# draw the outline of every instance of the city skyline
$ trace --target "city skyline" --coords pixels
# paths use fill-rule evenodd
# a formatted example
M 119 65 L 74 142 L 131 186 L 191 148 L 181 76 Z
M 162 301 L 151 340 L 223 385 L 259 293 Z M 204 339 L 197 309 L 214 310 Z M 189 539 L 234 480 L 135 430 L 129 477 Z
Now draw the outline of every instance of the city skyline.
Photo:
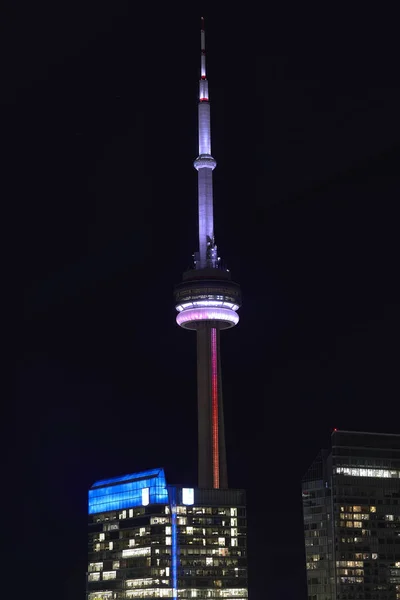
M 174 322 L 173 288 L 195 248 L 197 172 L 191 167 L 197 143 L 197 80 L 192 66 L 198 64 L 198 11 L 161 10 L 158 15 L 124 6 L 75 10 L 54 5 L 48 13 L 33 9 L 5 16 L 4 143 L 7 150 L 4 180 L 12 215 L 12 250 L 25 310 L 16 330 L 17 366 L 16 430 L 6 460 L 16 475 L 24 465 L 17 505 L 21 540 L 28 530 L 36 542 L 35 554 L 26 566 L 26 577 L 45 599 L 61 586 L 63 598 L 74 600 L 83 588 L 86 565 L 86 491 L 94 481 L 116 474 L 136 472 L 161 463 L 171 481 L 196 485 L 196 352 L 193 334 L 181 331 Z M 226 261 L 245 293 L 238 327 L 222 336 L 226 436 L 230 486 L 247 488 L 249 544 L 258 548 L 249 565 L 250 594 L 306 598 L 300 481 L 319 448 L 326 446 L 333 428 L 396 433 L 398 420 L 399 298 L 397 279 L 397 199 L 399 190 L 399 85 L 396 76 L 396 36 L 389 21 L 380 34 L 376 16 L 361 27 L 359 17 L 350 8 L 345 20 L 325 9 L 319 14 L 293 3 L 291 7 L 267 6 L 268 18 L 257 12 L 227 13 L 216 6 L 206 17 L 213 114 L 219 115 L 213 131 L 213 152 L 219 162 L 214 182 L 216 239 Z M 47 555 L 48 587 L 42 586 L 43 555 Z M 262 495 L 266 466 L 270 493 Z
M 197 342 L 198 434 L 198 487 L 182 487 L 168 483 L 163 469 L 159 468 L 103 479 L 92 484 L 88 493 L 88 535 L 87 600 L 124 600 L 128 598 L 184 598 L 233 600 L 248 597 L 246 506 L 246 491 L 228 488 L 227 466 L 222 399 L 221 365 L 219 336 L 221 330 L 234 326 L 238 321 L 237 311 L 241 303 L 240 287 L 231 281 L 229 271 L 220 264 L 214 233 L 212 172 L 217 163 L 211 154 L 210 104 L 206 70 L 204 17 L 200 20 L 201 53 L 198 110 L 198 136 L 199 154 L 194 163 L 198 176 L 198 214 L 199 250 L 195 252 L 192 268 L 183 274 L 183 282 L 175 287 L 176 321 L 183 328 L 196 331 Z M 141 460 L 146 460 L 145 449 Z M 179 466 L 179 454 L 176 459 Z

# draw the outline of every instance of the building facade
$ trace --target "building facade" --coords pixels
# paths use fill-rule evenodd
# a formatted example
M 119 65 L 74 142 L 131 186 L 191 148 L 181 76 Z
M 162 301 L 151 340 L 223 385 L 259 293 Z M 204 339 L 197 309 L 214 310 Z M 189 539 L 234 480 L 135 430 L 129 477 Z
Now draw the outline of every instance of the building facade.
M 167 485 L 163 469 L 153 470 L 96 482 L 89 491 L 89 560 L 87 582 L 87 600 L 119 600 L 133 598 L 185 598 L 237 600 L 247 598 L 246 521 L 245 494 L 240 490 L 193 489 Z
M 400 435 L 339 431 L 335 430 L 332 434 L 331 449 L 321 451 L 308 470 L 302 481 L 303 512 L 308 592 L 308 600 L 400 600 Z

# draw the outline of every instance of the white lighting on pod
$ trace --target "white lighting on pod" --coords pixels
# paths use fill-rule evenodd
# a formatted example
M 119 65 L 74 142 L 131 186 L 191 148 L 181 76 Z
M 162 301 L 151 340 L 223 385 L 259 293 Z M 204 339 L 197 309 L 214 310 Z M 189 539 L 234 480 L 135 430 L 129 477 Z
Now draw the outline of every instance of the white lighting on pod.
M 178 325 L 183 326 L 185 323 L 207 321 L 222 321 L 230 323 L 232 326 L 237 324 L 239 320 L 239 316 L 235 311 L 226 308 L 204 307 L 199 307 L 190 309 L 184 310 L 177 315 L 176 320 Z

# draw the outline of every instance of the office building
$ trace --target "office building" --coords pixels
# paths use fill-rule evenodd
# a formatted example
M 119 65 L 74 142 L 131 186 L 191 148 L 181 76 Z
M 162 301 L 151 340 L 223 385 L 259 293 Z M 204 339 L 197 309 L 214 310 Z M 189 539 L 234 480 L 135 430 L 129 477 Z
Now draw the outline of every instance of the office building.
M 400 600 L 400 435 L 353 432 L 336 430 L 332 433 L 331 448 L 320 452 L 303 478 L 302 487 L 304 527 L 308 594 L 308 600 Z
M 89 555 L 87 593 L 88 600 L 116 600 L 134 598 L 156 598 L 241 599 L 247 597 L 246 544 L 246 513 L 244 492 L 240 490 L 195 489 L 168 485 L 162 468 L 96 482 L 89 491 Z

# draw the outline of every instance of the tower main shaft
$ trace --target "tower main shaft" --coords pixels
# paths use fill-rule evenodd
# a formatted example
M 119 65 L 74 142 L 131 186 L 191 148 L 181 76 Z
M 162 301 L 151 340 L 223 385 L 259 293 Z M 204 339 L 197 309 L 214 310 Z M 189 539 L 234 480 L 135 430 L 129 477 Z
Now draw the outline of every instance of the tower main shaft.
M 199 134 L 199 154 L 194 162 L 194 166 L 198 172 L 198 205 L 199 249 L 194 256 L 194 268 L 184 273 L 182 283 L 175 287 L 175 300 L 178 313 L 176 321 L 181 327 L 197 331 L 197 383 L 198 405 L 198 468 L 199 488 L 228 488 L 228 482 L 223 411 L 220 348 L 220 331 L 236 325 L 239 319 L 237 312 L 241 304 L 241 293 L 238 284 L 232 281 L 228 270 L 222 268 L 215 243 L 213 211 L 213 171 L 217 164 L 211 153 L 210 107 L 206 69 L 204 19 L 202 19 L 201 32 L 201 68 L 199 88 L 198 120 Z

